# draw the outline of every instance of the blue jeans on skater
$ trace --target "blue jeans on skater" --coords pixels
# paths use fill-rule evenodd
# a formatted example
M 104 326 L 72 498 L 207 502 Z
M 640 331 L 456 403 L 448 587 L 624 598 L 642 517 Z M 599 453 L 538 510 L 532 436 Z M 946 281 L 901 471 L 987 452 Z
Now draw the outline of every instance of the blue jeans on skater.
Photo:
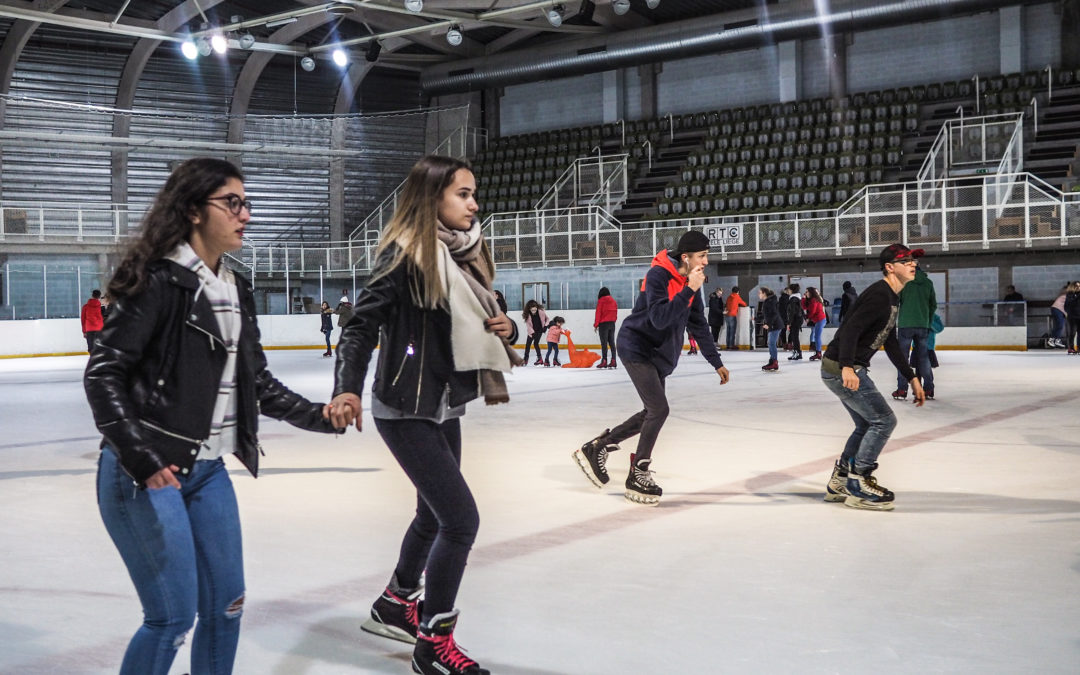
M 778 357 L 778 342 L 781 331 L 780 329 L 768 330 L 767 341 L 770 357 L 770 361 L 777 361 Z
M 1065 336 L 1066 317 L 1063 311 L 1051 306 L 1051 315 L 1053 322 L 1051 337 L 1060 340 L 1064 340 Z
M 933 372 L 930 362 L 928 348 L 928 340 L 930 333 L 929 328 L 909 327 L 898 328 L 898 337 L 901 353 L 907 358 L 909 354 L 909 350 L 913 350 L 910 359 L 914 368 L 921 380 L 923 389 L 929 392 L 934 391 L 934 379 Z M 908 391 L 908 381 L 898 373 L 897 380 L 897 390 Z
M 175 474 L 182 488 L 138 489 L 122 468 L 114 452 L 106 446 L 100 455 L 97 480 L 98 505 L 105 527 L 117 548 L 135 586 L 142 605 L 144 620 L 128 645 L 120 670 L 121 675 L 166 675 L 192 624 L 196 625 L 191 648 L 191 672 L 202 674 L 231 674 L 238 641 L 245 591 L 240 523 L 234 489 L 222 459 L 197 461 L 188 475 Z
M 728 315 L 724 317 L 726 329 L 726 349 L 735 349 L 736 343 L 737 317 Z
M 897 419 L 889 404 L 876 388 L 866 369 L 858 366 L 855 371 L 859 379 L 859 388 L 855 391 L 845 388 L 842 383 L 842 378 L 822 370 L 821 375 L 822 381 L 840 400 L 855 423 L 855 429 L 847 440 L 841 458 L 842 464 L 846 466 L 853 465 L 856 472 L 861 474 L 875 465 L 879 456 L 896 425 Z
M 821 319 L 813 324 L 810 328 L 811 338 L 811 351 L 819 352 L 823 351 L 822 338 L 823 329 L 826 323 L 826 319 Z
M 403 539 L 395 572 L 402 588 L 418 587 L 422 573 L 427 574 L 422 621 L 426 621 L 435 615 L 453 610 L 470 551 L 479 527 L 479 514 L 474 498 L 460 470 L 461 452 L 460 418 L 452 418 L 440 424 L 424 419 L 391 419 L 375 418 L 375 425 L 386 444 L 417 490 L 416 514 Z

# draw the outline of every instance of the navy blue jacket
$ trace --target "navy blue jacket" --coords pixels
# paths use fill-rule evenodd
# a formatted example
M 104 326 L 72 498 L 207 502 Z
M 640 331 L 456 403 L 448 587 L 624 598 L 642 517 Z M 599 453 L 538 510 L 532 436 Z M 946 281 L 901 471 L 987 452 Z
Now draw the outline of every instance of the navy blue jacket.
M 686 285 L 687 278 L 677 272 L 677 262 L 664 249 L 655 257 L 631 313 L 622 323 L 617 342 L 620 356 L 624 362 L 650 362 L 656 367 L 661 377 L 666 377 L 675 369 L 684 343 L 684 334 L 688 331 L 695 338 L 704 357 L 716 369 L 724 366 L 711 335 L 705 316 L 701 295 Z

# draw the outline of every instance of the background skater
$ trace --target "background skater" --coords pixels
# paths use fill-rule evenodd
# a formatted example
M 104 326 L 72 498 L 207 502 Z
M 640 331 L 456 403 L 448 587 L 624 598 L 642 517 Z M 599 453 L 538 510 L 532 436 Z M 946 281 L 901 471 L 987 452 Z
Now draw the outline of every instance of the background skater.
M 618 338 L 623 363 L 645 407 L 613 429 L 584 444 L 573 456 L 589 480 L 599 488 L 609 481 L 606 465 L 607 454 L 619 449 L 619 443 L 639 434 L 637 452 L 631 455 L 631 464 L 623 495 L 630 501 L 653 506 L 658 505 L 662 490 L 655 482 L 649 469 L 653 447 L 669 412 L 665 391 L 665 379 L 676 367 L 683 343 L 683 334 L 687 329 L 695 337 L 705 358 L 716 370 L 723 384 L 729 380 L 729 371 L 724 367 L 709 329 L 699 291 L 705 279 L 704 268 L 707 263 L 709 239 L 700 232 L 690 231 L 681 236 L 675 251 L 662 250 L 655 256 L 630 315 L 623 322 Z

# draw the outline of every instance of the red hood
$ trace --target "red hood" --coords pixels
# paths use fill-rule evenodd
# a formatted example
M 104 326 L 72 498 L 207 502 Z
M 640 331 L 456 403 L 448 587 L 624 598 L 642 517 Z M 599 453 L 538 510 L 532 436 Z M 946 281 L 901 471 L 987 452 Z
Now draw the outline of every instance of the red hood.
M 686 286 L 688 279 L 679 272 L 672 262 L 667 250 L 660 251 L 654 258 L 651 263 L 650 267 L 654 267 L 659 266 L 668 271 L 672 278 L 669 280 L 667 289 L 669 301 L 671 300 Z M 641 290 L 645 291 L 645 283 L 643 279 Z M 691 297 L 690 304 L 693 302 L 693 297 Z

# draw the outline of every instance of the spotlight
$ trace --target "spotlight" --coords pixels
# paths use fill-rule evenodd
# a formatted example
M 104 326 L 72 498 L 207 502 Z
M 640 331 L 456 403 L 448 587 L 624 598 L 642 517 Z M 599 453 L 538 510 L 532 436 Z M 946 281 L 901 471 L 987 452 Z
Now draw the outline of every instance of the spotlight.
M 219 54 L 224 54 L 227 50 L 227 42 L 223 35 L 216 33 L 211 38 L 211 44 L 213 51 Z
M 552 26 L 557 28 L 561 26 L 563 22 L 563 12 L 565 11 L 565 7 L 560 4 L 555 4 L 552 9 L 546 12 L 545 15 L 547 19 Z
M 314 59 L 310 56 L 304 56 L 300 61 L 300 65 L 303 70 L 307 72 L 311 72 L 316 68 L 316 63 Z
M 181 46 L 181 50 L 184 57 L 190 60 L 197 58 L 199 51 L 195 43 L 190 39 L 183 41 Z
M 629 0 L 613 0 L 612 5 L 613 10 L 616 15 L 624 15 L 628 13 L 631 7 Z
M 660 5 L 661 0 L 646 0 L 646 6 L 650 9 L 655 9 Z
M 332 58 L 334 62 L 337 66 L 342 68 L 346 66 L 349 62 L 347 54 L 340 48 L 335 48 L 332 53 Z
M 256 41 L 254 35 L 250 33 L 245 33 L 239 36 L 238 41 L 240 48 L 247 50 L 252 48 Z
M 213 49 L 208 39 L 204 37 L 199 37 L 195 42 L 198 54 L 205 57 L 210 55 Z
M 421 12 L 423 8 L 423 0 L 405 0 L 404 4 L 407 10 L 414 12 Z
M 376 62 L 381 52 L 381 44 L 377 41 L 370 41 L 368 45 L 365 57 L 368 62 Z
M 452 46 L 459 46 L 463 40 L 463 35 L 459 25 L 454 25 L 447 31 L 446 36 L 447 42 Z

